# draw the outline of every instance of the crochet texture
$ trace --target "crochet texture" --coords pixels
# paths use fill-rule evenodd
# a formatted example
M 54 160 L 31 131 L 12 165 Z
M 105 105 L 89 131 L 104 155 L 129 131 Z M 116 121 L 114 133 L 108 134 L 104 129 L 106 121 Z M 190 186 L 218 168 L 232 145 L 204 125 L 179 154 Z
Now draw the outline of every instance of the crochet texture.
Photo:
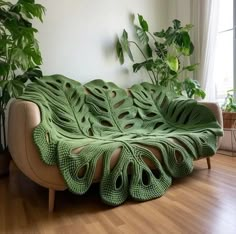
M 100 183 L 100 195 L 103 201 L 110 205 L 118 205 L 124 202 L 129 195 L 136 200 L 142 201 L 162 196 L 170 185 L 173 177 L 180 177 L 188 175 L 193 170 L 193 161 L 201 157 L 211 156 L 215 154 L 217 137 L 222 135 L 222 130 L 211 111 L 194 100 L 174 96 L 163 88 L 157 87 L 147 83 L 138 84 L 131 87 L 128 91 L 117 86 L 113 83 L 100 80 L 91 81 L 83 86 L 78 82 L 59 75 L 43 77 L 43 78 L 29 85 L 21 99 L 32 101 L 39 106 L 41 113 L 41 123 L 34 129 L 33 138 L 39 150 L 42 160 L 49 165 L 58 165 L 60 171 L 64 178 L 69 190 L 77 194 L 84 194 L 89 188 L 92 183 L 98 160 L 102 161 L 102 177 Z M 111 168 L 110 161 L 116 150 L 120 151 L 116 164 Z M 157 148 L 161 153 L 161 163 L 148 147 Z M 147 165 L 147 161 L 151 162 L 152 169 Z

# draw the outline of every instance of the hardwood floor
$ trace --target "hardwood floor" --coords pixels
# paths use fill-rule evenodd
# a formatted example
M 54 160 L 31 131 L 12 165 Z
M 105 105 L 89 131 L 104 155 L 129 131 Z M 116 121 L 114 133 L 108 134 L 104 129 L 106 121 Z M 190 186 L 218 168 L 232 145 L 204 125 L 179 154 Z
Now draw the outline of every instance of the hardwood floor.
M 98 194 L 98 186 L 93 186 L 89 193 L 80 197 L 67 192 L 56 192 L 55 212 L 51 214 L 48 213 L 47 208 L 48 191 L 30 181 L 18 171 L 11 171 L 10 177 L 0 178 L 0 233 L 59 233 L 81 233 L 90 233 L 94 234 L 105 233 L 144 233 L 148 234 L 155 233 L 210 233 L 214 234 L 221 233 L 227 234 L 232 233 L 236 234 L 236 157 L 232 157 L 221 155 L 216 155 L 211 159 L 212 167 L 211 171 L 207 169 L 206 159 L 195 162 L 195 168 L 192 174 L 188 177 L 175 180 L 172 185 L 163 197 L 146 202 L 139 203 L 130 200 L 118 207 L 112 208 L 103 204 L 100 200 Z

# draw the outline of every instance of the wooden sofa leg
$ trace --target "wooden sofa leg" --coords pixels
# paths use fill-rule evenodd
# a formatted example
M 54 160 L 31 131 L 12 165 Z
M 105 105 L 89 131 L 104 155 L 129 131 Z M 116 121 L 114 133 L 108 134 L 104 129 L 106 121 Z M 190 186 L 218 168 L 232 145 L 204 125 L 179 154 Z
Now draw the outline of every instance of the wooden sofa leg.
M 206 157 L 208 169 L 211 169 L 211 164 L 210 157 L 208 157 L 207 159 Z
M 48 208 L 49 212 L 53 212 L 54 208 L 55 200 L 55 190 L 49 188 L 49 193 Z

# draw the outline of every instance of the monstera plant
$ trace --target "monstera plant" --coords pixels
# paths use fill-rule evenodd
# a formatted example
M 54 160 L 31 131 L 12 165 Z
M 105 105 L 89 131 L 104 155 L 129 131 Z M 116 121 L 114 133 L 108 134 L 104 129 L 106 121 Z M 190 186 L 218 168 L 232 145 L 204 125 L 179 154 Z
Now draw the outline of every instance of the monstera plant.
M 34 0 L 19 0 L 14 4 L 7 1 L 0 0 L 0 152 L 3 152 L 7 150 L 6 134 L 5 127 L 5 113 L 7 105 L 11 98 L 17 97 L 22 94 L 28 80 L 33 81 L 37 78 L 42 76 L 42 72 L 38 66 L 42 64 L 42 60 L 37 41 L 34 34 L 37 33 L 37 29 L 32 26 L 32 21 L 35 17 L 42 21 L 42 17 L 46 9 L 41 4 L 36 4 Z M 3 156 L 0 155 L 0 161 Z
M 141 69 L 145 69 L 152 83 L 158 85 L 167 87 L 175 93 L 192 98 L 197 97 L 205 98 L 205 93 L 201 88 L 197 80 L 193 80 L 191 77 L 191 73 L 197 68 L 197 64 L 186 65 L 186 59 L 192 55 L 194 50 L 194 46 L 191 40 L 189 33 L 193 26 L 189 25 L 181 26 L 181 22 L 178 20 L 173 20 L 173 25 L 164 30 L 164 29 L 158 32 L 151 33 L 149 30 L 149 26 L 146 20 L 140 15 L 138 15 L 138 21 L 139 25 L 133 25 L 137 36 L 137 41 L 129 40 L 128 33 L 124 29 L 122 36 L 117 40 L 116 49 L 117 55 L 121 64 L 124 64 L 124 56 L 126 53 L 133 63 L 133 72 L 137 72 Z M 136 63 L 132 52 L 133 46 L 137 48 L 143 59 L 142 61 Z

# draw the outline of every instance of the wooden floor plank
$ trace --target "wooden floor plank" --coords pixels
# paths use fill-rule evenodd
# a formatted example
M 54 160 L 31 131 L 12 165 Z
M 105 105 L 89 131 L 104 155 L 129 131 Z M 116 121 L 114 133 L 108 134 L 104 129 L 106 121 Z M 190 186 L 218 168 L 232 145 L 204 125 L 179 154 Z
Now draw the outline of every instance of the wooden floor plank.
M 10 177 L 0 178 L 0 233 L 18 234 L 23 233 L 55 233 L 59 234 L 76 233 L 98 233 L 103 234 L 108 233 L 148 233 L 208 233 L 225 234 L 236 233 L 236 157 L 231 157 L 223 155 L 215 155 L 212 159 L 212 169 L 208 171 L 206 160 L 201 160 L 194 163 L 194 171 L 187 177 L 174 180 L 172 185 L 163 197 L 149 201 L 140 203 L 128 199 L 123 205 L 116 207 L 110 207 L 102 203 L 99 197 L 99 189 L 98 185 L 94 185 L 87 194 L 81 196 L 77 196 L 66 191 L 56 193 L 56 204 L 54 213 L 49 214 L 47 210 L 47 200 L 48 190 L 41 187 L 33 183 L 20 172 L 16 170 L 10 173 Z

